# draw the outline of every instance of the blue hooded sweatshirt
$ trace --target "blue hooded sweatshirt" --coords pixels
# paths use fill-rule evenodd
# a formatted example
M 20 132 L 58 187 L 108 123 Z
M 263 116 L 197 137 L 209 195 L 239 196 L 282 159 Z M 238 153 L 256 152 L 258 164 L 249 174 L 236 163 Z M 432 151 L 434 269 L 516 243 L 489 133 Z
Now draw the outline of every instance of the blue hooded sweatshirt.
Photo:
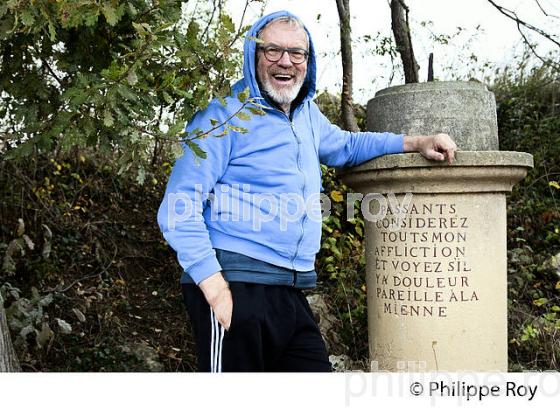
M 314 260 L 320 246 L 322 221 L 317 215 L 317 199 L 322 188 L 320 163 L 335 167 L 355 166 L 380 155 L 403 152 L 403 136 L 390 133 L 356 132 L 343 131 L 328 120 L 312 100 L 316 90 L 316 60 L 314 46 L 308 31 L 309 53 L 306 77 L 295 106 L 288 116 L 262 95 L 257 82 L 255 60 L 257 33 L 270 21 L 281 16 L 294 16 L 284 10 L 260 18 L 248 32 L 244 45 L 244 77 L 234 85 L 225 105 L 214 99 L 205 110 L 198 112 L 186 127 L 187 134 L 196 130 L 208 130 L 226 121 L 242 107 L 236 95 L 248 87 L 251 96 L 267 107 L 265 116 L 252 115 L 249 122 L 235 116 L 228 122 L 232 126 L 246 128 L 246 134 L 231 129 L 225 136 L 215 137 L 224 127 L 195 142 L 207 153 L 206 159 L 197 160 L 189 148 L 184 146 L 184 154 L 175 162 L 158 215 L 158 223 L 165 239 L 177 253 L 178 260 L 184 271 L 181 282 L 199 283 L 216 272 L 223 271 L 215 252 L 229 251 L 244 255 L 288 272 L 279 280 L 278 275 L 267 276 L 266 269 L 258 275 L 242 271 L 235 279 L 254 283 L 295 285 L 293 277 L 289 272 L 305 272 L 312 274 L 311 283 L 315 284 Z

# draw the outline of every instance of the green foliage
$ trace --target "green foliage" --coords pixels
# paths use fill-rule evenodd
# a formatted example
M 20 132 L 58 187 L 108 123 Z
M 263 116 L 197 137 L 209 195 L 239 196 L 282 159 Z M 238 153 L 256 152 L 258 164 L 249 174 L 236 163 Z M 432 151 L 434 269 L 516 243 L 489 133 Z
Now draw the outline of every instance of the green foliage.
M 206 130 L 196 129 L 191 131 L 190 135 L 183 134 L 180 141 L 185 142 L 195 155 L 196 159 L 201 158 L 206 159 L 206 152 L 202 150 L 195 140 L 209 137 L 220 138 L 232 132 L 244 134 L 249 131 L 244 127 L 236 126 L 231 123 L 233 118 L 237 118 L 243 121 L 249 121 L 251 118 L 251 114 L 261 116 L 265 115 L 265 111 L 268 107 L 258 103 L 256 98 L 249 98 L 250 91 L 247 86 L 243 91 L 239 92 L 236 97 L 242 103 L 240 107 L 227 118 L 221 121 L 210 117 L 211 128 Z
M 44 309 L 50 305 L 53 301 L 53 297 L 52 293 L 45 295 L 40 295 L 36 288 L 32 288 L 32 297 L 28 299 L 21 296 L 21 291 L 7 283 L 0 287 L 1 299 L 8 302 L 8 306 L 5 313 L 10 329 L 17 336 L 13 342 L 15 347 L 25 350 L 35 347 L 41 349 L 47 347 L 54 337 L 54 333 L 50 327 Z
M 521 60 L 516 70 L 509 69 L 500 73 L 492 87 L 492 91 L 496 94 L 500 135 L 500 150 L 529 152 L 533 155 L 535 167 L 530 171 L 527 177 L 511 197 L 511 202 L 516 208 L 516 213 L 512 217 L 513 237 L 519 242 L 530 241 L 531 248 L 538 253 L 542 251 L 551 252 L 560 251 L 560 210 L 559 206 L 560 192 L 555 186 L 560 175 L 560 91 L 560 83 L 557 72 L 547 64 L 529 68 L 527 60 Z
M 533 65 L 527 55 L 523 56 L 517 63 L 503 71 L 499 71 L 490 89 L 495 93 L 498 111 L 498 124 L 501 150 L 530 152 L 533 156 L 535 167 L 521 183 L 515 187 L 508 199 L 508 288 L 510 355 L 510 370 L 530 370 L 557 369 L 560 352 L 560 321 L 557 316 L 560 309 L 560 290 L 558 254 L 560 250 L 560 210 L 558 204 L 560 191 L 556 187 L 560 169 L 560 84 L 557 72 L 552 64 Z
M 346 354 L 356 361 L 363 360 L 367 355 L 367 291 L 365 282 L 364 221 L 357 201 L 354 205 L 354 219 L 348 220 L 346 212 L 346 194 L 352 191 L 338 180 L 334 169 L 322 165 L 324 194 L 328 195 L 331 201 L 331 214 L 323 223 L 321 248 L 317 258 L 317 270 L 320 290 L 328 294 L 333 312 L 341 322 L 341 328 L 337 330 L 341 342 L 333 345 L 334 350 L 330 354 Z M 316 101 L 323 113 L 334 123 L 341 125 L 340 110 L 340 98 L 324 92 L 317 97 Z M 355 112 L 358 126 L 365 129 L 366 114 L 365 107 L 355 104 Z
M 180 269 L 154 221 L 156 212 L 171 168 L 171 161 L 144 169 L 144 184 L 140 185 L 133 174 L 115 175 L 112 159 L 90 148 L 35 156 L 25 161 L 0 161 L 0 259 L 3 263 L 9 254 L 12 266 L 9 272 L 0 272 L 0 287 L 15 348 L 24 371 L 144 371 L 162 369 L 162 362 L 166 371 L 193 370 L 195 365 L 194 346 L 187 326 L 160 326 L 165 321 L 184 324 L 184 308 L 178 293 Z M 9 244 L 14 241 L 23 244 L 25 255 L 19 250 L 8 252 Z
M 230 81 L 239 73 L 241 53 L 234 45 L 246 28 L 236 28 L 230 17 L 222 11 L 202 6 L 199 12 L 187 18 L 182 15 L 180 2 L 163 0 L 156 3 L 137 0 L 123 1 L 119 0 L 45 1 L 11 0 L 0 7 L 0 86 L 3 91 L 0 100 L 0 133 L 4 134 L 6 159 L 78 147 L 92 146 L 106 155 L 115 155 L 121 172 L 136 170 L 141 181 L 145 161 L 162 151 L 162 145 L 170 141 L 177 142 L 185 123 L 197 111 L 205 107 L 212 97 L 228 94 Z M 214 11 L 219 13 L 219 19 L 209 17 Z
M 342 125 L 340 105 L 341 107 L 340 96 L 336 96 L 324 91 L 318 95 L 315 101 L 319 106 L 321 110 L 330 121 L 342 127 Z M 362 130 L 366 130 L 366 125 L 367 115 L 365 106 L 358 104 L 354 104 L 354 110 L 358 126 Z

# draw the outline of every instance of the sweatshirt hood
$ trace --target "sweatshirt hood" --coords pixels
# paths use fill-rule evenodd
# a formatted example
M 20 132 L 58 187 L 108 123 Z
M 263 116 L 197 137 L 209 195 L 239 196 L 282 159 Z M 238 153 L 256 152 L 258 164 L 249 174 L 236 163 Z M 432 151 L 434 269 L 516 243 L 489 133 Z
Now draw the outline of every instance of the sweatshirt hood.
M 263 98 L 257 81 L 256 68 L 256 48 L 257 44 L 255 40 L 259 31 L 269 22 L 279 17 L 288 16 L 292 17 L 301 21 L 298 17 L 287 11 L 278 11 L 262 17 L 254 23 L 248 32 L 245 38 L 244 49 L 244 57 L 243 74 L 250 91 L 250 96 L 253 97 Z M 307 90 L 306 94 L 301 101 L 306 101 L 314 96 L 316 89 L 316 61 L 315 52 L 311 36 L 307 28 L 304 26 L 306 32 L 309 40 L 309 54 L 307 64 L 307 70 L 306 77 L 302 86 L 302 90 Z

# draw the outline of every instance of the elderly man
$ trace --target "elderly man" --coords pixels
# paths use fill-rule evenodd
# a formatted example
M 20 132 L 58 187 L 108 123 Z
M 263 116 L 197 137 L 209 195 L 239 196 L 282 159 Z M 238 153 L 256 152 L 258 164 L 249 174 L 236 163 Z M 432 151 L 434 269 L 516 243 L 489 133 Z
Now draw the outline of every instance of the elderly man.
M 312 100 L 316 83 L 316 57 L 311 37 L 299 19 L 287 12 L 277 12 L 258 19 L 245 39 L 243 78 L 234 85 L 232 94 L 224 105 L 214 100 L 187 125 L 187 132 L 208 129 L 229 119 L 232 125 L 247 128 L 247 133 L 231 132 L 219 138 L 208 137 L 198 142 L 208 157 L 197 163 L 188 148 L 174 166 L 158 215 L 158 222 L 166 240 L 175 249 L 184 273 L 181 278 L 184 301 L 192 324 L 198 352 L 199 371 L 330 371 L 331 367 L 322 337 L 302 290 L 316 285 L 315 256 L 320 247 L 321 216 L 303 206 L 321 191 L 320 163 L 335 167 L 353 166 L 381 155 L 419 150 L 428 159 L 453 161 L 456 146 L 447 134 L 411 137 L 389 133 L 347 132 L 330 123 Z M 243 107 L 235 95 L 248 87 L 251 96 L 267 107 L 265 116 L 253 116 L 250 121 L 244 122 L 232 115 Z

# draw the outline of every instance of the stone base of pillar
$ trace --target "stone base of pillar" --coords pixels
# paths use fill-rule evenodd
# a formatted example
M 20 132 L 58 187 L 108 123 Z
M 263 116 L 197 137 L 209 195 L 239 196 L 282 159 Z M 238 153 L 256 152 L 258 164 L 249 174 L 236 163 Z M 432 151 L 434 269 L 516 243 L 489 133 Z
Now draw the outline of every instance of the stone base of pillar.
M 522 179 L 533 165 L 531 154 L 495 151 L 473 152 L 457 152 L 457 159 L 451 166 L 426 160 L 419 154 L 388 155 L 351 169 L 338 172 L 345 184 L 364 195 L 361 205 L 365 220 L 369 335 L 370 357 L 373 369 L 396 371 L 507 371 L 507 293 L 506 194 L 516 182 Z

